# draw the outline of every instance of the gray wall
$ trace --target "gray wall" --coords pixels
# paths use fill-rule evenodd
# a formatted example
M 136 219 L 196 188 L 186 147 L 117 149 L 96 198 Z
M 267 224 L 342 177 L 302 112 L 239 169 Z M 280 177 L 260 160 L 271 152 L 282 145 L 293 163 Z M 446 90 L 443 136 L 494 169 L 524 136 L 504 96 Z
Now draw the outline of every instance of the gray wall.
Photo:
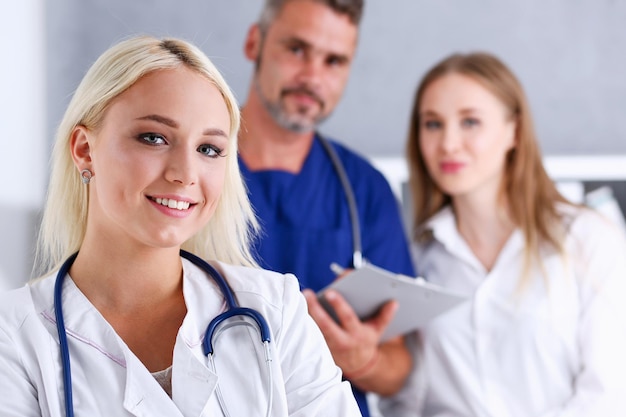
M 397 155 L 402 153 L 412 95 L 419 78 L 435 61 L 452 52 L 480 49 L 496 53 L 515 70 L 527 90 L 533 109 L 544 152 L 550 154 L 603 154 L 626 153 L 626 123 L 621 122 L 626 105 L 626 0 L 368 0 L 362 27 L 361 43 L 346 94 L 335 114 L 322 128 L 326 133 L 336 137 L 368 156 Z M 105 48 L 124 37 L 138 32 L 183 37 L 198 43 L 222 71 L 241 101 L 245 100 L 252 66 L 243 58 L 242 47 L 245 32 L 260 10 L 261 0 L 192 0 L 188 1 L 146 0 L 56 0 L 48 3 L 49 105 L 49 130 L 54 128 L 70 95 L 87 67 Z
M 42 202 L 48 169 L 47 162 L 49 142 L 47 135 L 45 111 L 44 12 L 44 0 L 22 0 L 15 2 L 0 2 L 0 38 L 4 41 L 2 51 L 2 64 L 0 68 L 0 125 L 2 129 L 2 150 L 0 154 L 0 233 L 0 291 L 18 286 L 30 276 L 31 270 L 36 220 Z

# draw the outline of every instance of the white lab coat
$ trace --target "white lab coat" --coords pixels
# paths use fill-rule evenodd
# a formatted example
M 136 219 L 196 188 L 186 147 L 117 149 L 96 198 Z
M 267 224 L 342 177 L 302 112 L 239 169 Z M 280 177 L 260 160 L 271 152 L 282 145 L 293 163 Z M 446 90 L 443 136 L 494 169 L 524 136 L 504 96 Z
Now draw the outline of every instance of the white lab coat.
M 435 239 L 417 248 L 417 265 L 419 272 L 429 280 L 468 297 L 467 301 L 431 322 L 419 335 L 412 335 L 416 356 L 415 368 L 407 384 L 397 396 L 381 400 L 380 408 L 385 416 L 459 417 L 626 417 L 626 247 L 620 230 L 590 210 L 562 207 L 572 220 L 565 243 L 566 261 L 553 251 L 543 250 L 543 262 L 549 287 L 547 291 L 539 271 L 534 271 L 534 280 L 522 295 L 516 298 L 517 283 L 522 270 L 524 243 L 521 231 L 515 231 L 501 251 L 491 271 L 486 271 L 457 232 L 453 212 L 447 207 L 428 223 Z
M 71 359 L 75 416 L 147 416 L 190 417 L 223 415 L 215 396 L 216 383 L 220 383 L 230 416 L 264 416 L 268 389 L 262 345 L 256 329 L 240 326 L 226 330 L 214 341 L 218 375 L 210 371 L 202 351 L 202 339 L 209 321 L 225 309 L 224 300 L 216 285 L 199 268 L 183 259 L 184 277 L 183 289 L 188 312 L 178 333 L 174 349 L 172 375 L 172 399 L 168 396 L 155 379 L 69 278 L 64 281 L 63 309 Z M 261 270 L 214 263 L 231 286 L 241 306 L 256 309 L 267 319 L 272 332 L 273 405 L 272 416 L 360 416 L 348 383 L 341 381 L 341 372 L 336 366 L 317 326 L 308 315 L 306 304 L 294 277 Z M 0 415 L 4 417 L 17 416 L 65 416 L 63 393 L 62 372 L 53 304 L 53 290 L 55 275 L 0 296 Z M 221 352 L 226 357 L 236 359 L 219 362 Z

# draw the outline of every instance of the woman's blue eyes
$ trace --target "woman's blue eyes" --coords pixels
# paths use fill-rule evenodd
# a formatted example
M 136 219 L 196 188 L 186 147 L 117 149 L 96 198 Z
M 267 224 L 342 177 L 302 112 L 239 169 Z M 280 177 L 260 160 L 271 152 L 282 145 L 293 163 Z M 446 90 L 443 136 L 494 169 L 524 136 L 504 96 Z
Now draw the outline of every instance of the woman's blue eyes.
M 146 134 L 141 134 L 139 137 L 140 139 L 148 144 L 153 145 L 165 144 L 166 142 L 163 136 L 157 134 L 151 133 L 144 133 Z
M 464 128 L 471 128 L 479 125 L 480 121 L 476 118 L 466 118 L 461 120 L 460 125 Z M 442 128 L 442 123 L 438 121 L 434 120 L 428 120 L 423 123 L 425 130 L 433 130 Z
M 205 145 L 202 145 L 197 148 L 198 152 L 214 158 L 222 156 L 223 150 L 213 145 L 207 145 L 209 144 Z
M 167 144 L 166 139 L 161 135 L 153 133 L 145 133 L 138 135 L 138 139 L 143 142 L 151 146 L 155 146 Z M 223 156 L 223 149 L 211 144 L 203 144 L 198 147 L 197 151 L 202 154 L 212 158 Z
M 441 123 L 437 121 L 432 120 L 428 120 L 424 122 L 424 125 L 427 130 L 433 130 L 441 127 Z
M 465 118 L 467 119 L 463 119 L 461 123 L 463 127 L 471 127 L 476 126 L 479 124 L 479 120 L 475 118 Z

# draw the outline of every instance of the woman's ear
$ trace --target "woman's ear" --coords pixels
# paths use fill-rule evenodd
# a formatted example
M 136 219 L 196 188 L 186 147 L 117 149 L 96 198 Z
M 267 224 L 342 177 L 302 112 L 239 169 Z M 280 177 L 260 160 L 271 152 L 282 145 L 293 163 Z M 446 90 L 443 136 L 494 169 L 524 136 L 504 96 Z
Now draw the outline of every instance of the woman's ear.
M 70 148 L 73 160 L 79 171 L 86 169 L 92 169 L 91 149 L 89 141 L 91 133 L 85 126 L 80 125 L 75 127 L 71 135 L 70 142 Z

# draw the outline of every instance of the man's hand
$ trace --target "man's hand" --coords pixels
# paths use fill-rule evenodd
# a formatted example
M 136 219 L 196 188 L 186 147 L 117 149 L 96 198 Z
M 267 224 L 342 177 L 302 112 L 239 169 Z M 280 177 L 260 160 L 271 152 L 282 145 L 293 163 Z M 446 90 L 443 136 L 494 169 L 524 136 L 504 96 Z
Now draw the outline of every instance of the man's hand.
M 303 290 L 308 306 L 309 313 L 316 322 L 321 330 L 337 365 L 342 369 L 345 375 L 353 381 L 362 381 L 356 384 L 378 392 L 381 390 L 372 389 L 370 384 L 364 382 L 380 373 L 377 369 L 381 362 L 389 362 L 391 358 L 383 358 L 386 352 L 396 352 L 400 349 L 401 368 L 399 373 L 401 383 L 392 385 L 400 387 L 410 367 L 410 356 L 406 350 L 402 338 L 390 343 L 392 350 L 386 350 L 379 346 L 381 335 L 392 320 L 398 307 L 397 301 L 388 301 L 375 316 L 365 321 L 361 322 L 351 307 L 339 293 L 333 290 L 325 291 L 325 297 L 330 306 L 334 309 L 339 322 L 335 322 L 318 301 L 316 294 L 310 290 Z M 392 371 L 398 367 L 391 366 Z

